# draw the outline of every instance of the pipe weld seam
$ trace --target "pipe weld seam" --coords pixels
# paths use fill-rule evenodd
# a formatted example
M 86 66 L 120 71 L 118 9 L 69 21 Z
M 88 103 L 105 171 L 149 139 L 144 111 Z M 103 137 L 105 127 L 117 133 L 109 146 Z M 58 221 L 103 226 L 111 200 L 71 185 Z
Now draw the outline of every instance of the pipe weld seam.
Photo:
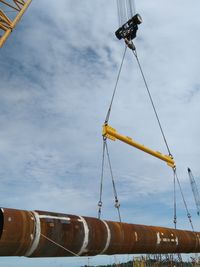
M 35 228 L 34 239 L 31 245 L 28 249 L 26 253 L 25 252 L 25 257 L 30 257 L 36 250 L 39 244 L 41 233 L 41 226 L 40 221 L 39 214 L 35 212 L 32 212 L 33 215 L 35 220 Z
M 89 230 L 88 225 L 85 219 L 81 216 L 78 217 L 80 218 L 79 221 L 83 223 L 84 231 L 84 237 L 82 246 L 80 250 L 80 251 L 76 254 L 80 256 L 81 255 L 85 252 L 88 245 L 89 239 Z
M 104 224 L 106 228 L 107 232 L 107 238 L 106 243 L 104 248 L 101 252 L 100 254 L 104 254 L 107 250 L 110 244 L 111 238 L 111 232 L 107 223 L 103 220 L 101 220 Z

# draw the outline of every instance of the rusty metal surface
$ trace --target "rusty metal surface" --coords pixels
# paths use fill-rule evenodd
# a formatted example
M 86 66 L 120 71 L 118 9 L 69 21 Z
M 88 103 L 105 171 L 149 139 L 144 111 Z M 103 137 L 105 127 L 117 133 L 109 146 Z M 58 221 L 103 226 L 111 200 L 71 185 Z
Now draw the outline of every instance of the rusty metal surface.
M 0 255 L 3 256 L 24 256 L 27 250 L 32 243 L 34 238 L 35 226 L 34 218 L 32 213 L 27 211 L 8 209 L 1 209 L 1 213 L 0 217 L 1 223 L 0 222 L 1 228 L 0 251 Z
M 3 212 L 0 208 L 0 239 L 1 239 L 3 231 L 3 226 L 4 220 L 3 216 Z
M 41 226 L 41 233 L 64 247 L 66 247 L 70 251 L 72 251 L 77 254 L 80 250 L 80 244 L 82 244 L 84 239 L 84 231 L 82 222 L 79 221 L 79 217 L 78 216 L 59 214 L 61 213 L 56 213 L 37 211 L 38 215 L 39 214 Z M 72 256 L 72 254 L 67 252 L 46 239 L 42 236 L 40 236 L 39 244 L 37 248 L 33 254 L 32 257 L 47 257 L 55 257 Z
M 97 220 L 96 218 L 90 218 L 84 217 L 84 218 L 87 223 L 89 231 L 88 238 L 89 241 L 87 246 L 85 250 L 82 254 L 83 255 L 87 255 L 88 253 L 92 256 L 94 255 L 101 254 L 104 249 L 106 246 L 108 232 L 106 226 L 101 220 Z
M 0 256 L 18 256 L 41 257 L 58 257 L 79 255 L 80 256 L 104 254 L 108 255 L 115 254 L 133 254 L 146 253 L 151 254 L 164 253 L 191 253 L 200 252 L 200 232 L 187 231 L 153 226 L 140 225 L 100 220 L 99 219 L 58 213 L 38 211 L 33 212 L 7 209 L 2 209 L 4 213 L 0 213 Z

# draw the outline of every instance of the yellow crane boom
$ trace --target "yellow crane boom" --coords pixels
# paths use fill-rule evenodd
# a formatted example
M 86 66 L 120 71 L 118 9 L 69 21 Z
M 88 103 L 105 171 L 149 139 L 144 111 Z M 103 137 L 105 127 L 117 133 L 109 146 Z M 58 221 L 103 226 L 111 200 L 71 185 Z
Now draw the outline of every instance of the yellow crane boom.
M 12 31 L 16 26 L 19 21 L 29 6 L 32 0 L 0 0 L 0 48 L 2 47 L 8 38 Z M 8 14 L 9 12 L 10 16 L 8 17 L 7 13 Z M 3 6 L 3 10 L 2 8 Z

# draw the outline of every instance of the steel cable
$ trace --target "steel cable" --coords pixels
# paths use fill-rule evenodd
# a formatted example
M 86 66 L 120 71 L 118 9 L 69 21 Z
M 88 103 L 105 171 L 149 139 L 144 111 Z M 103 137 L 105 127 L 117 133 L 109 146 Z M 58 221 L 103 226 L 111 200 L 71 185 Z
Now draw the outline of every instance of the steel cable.
M 119 28 L 122 24 L 121 13 L 120 0 L 117 0 L 117 4 L 118 16 L 118 20 Z
M 105 142 L 106 153 L 107 155 L 108 161 L 110 172 L 112 183 L 113 187 L 113 191 L 115 200 L 115 207 L 117 208 L 119 220 L 121 222 L 120 206 L 119 199 L 118 201 L 118 196 L 115 183 L 114 176 L 113 174 L 111 162 L 109 153 L 108 148 L 107 142 Z
M 178 178 L 176 170 L 175 171 L 175 176 L 179 187 L 183 202 L 186 210 L 188 219 L 192 229 L 194 232 L 194 229 L 190 213 L 189 212 L 187 204 L 184 196 L 182 188 L 180 182 L 179 178 Z
M 101 217 L 102 206 L 103 204 L 102 200 L 103 186 L 104 171 L 105 155 L 105 150 L 106 140 L 107 139 L 103 138 L 103 144 L 102 159 L 101 174 L 100 189 L 100 195 L 98 205 L 99 208 L 98 213 L 98 219 L 102 218 Z
M 148 85 L 146 79 L 141 65 L 137 54 L 136 47 L 133 51 L 133 48 L 132 51 L 135 57 L 139 67 L 144 83 L 151 103 L 157 120 L 162 136 L 167 149 L 170 156 L 172 157 L 172 155 L 163 129 L 161 124 L 160 119 L 157 112 L 153 99 Z M 177 175 L 176 168 L 176 167 L 173 168 L 174 174 L 174 224 L 176 229 L 177 218 L 176 209 L 177 209 L 176 204 L 176 180 L 177 180 L 179 188 L 184 204 L 191 227 L 194 232 L 193 222 L 192 224 L 191 216 L 189 212 L 185 198 L 181 187 L 180 181 Z
M 55 245 L 61 248 L 74 256 L 79 257 L 81 257 L 79 255 L 75 253 L 63 246 L 59 244 L 53 240 L 49 238 L 43 234 L 41 232 L 41 236 L 49 241 Z
M 125 46 L 125 47 L 122 59 L 118 73 L 116 81 L 113 92 L 111 100 L 107 113 L 105 120 L 105 124 L 107 124 L 109 120 L 112 107 L 114 99 L 116 92 L 116 91 L 118 84 L 119 80 L 123 65 L 127 49 L 127 46 Z
M 166 139 L 166 137 L 164 133 L 163 128 L 161 124 L 161 122 L 158 114 L 152 97 L 149 87 L 147 83 L 147 81 L 144 74 L 143 70 L 138 57 L 136 49 L 134 50 L 132 50 L 137 62 L 143 79 L 148 95 L 153 109 L 159 126 L 163 139 L 167 149 L 170 156 L 172 156 L 168 143 Z
M 173 190 L 174 196 L 174 201 L 173 199 L 174 203 L 174 217 L 173 221 L 175 229 L 176 229 L 177 221 L 177 211 L 176 196 L 176 171 L 174 167 L 173 169 L 173 175 L 174 177 L 173 182 L 173 186 L 174 192 Z

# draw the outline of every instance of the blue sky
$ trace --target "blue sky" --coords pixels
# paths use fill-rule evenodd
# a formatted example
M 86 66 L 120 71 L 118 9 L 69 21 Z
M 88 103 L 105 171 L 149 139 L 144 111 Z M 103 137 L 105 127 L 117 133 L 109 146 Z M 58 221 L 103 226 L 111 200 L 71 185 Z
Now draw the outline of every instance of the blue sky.
M 123 43 L 115 38 L 114 33 L 118 26 L 116 1 L 112 0 L 65 0 L 53 1 L 43 0 L 39 1 L 33 0 L 32 4 L 15 31 L 0 52 L 0 154 L 1 206 L 6 207 L 33 210 L 45 210 L 96 217 L 100 176 L 102 146 L 101 129 L 111 96 L 124 47 Z M 141 14 L 144 21 L 139 30 L 135 43 L 170 146 L 177 164 L 177 169 L 194 223 L 195 229 L 199 230 L 199 219 L 196 215 L 196 210 L 187 174 L 187 167 L 191 167 L 200 188 L 200 153 L 199 138 L 200 134 L 199 119 L 200 110 L 199 41 L 200 22 L 199 17 L 200 2 L 196 0 L 190 2 L 185 0 L 161 1 L 156 0 L 148 1 L 136 1 L 137 12 Z M 173 179 L 171 169 L 162 162 L 118 142 L 108 142 L 121 205 L 122 220 L 128 222 L 172 227 L 173 201 Z M 128 50 L 111 116 L 110 124 L 121 132 L 156 150 L 167 153 L 138 69 L 132 53 Z M 45 259 L 5 258 L 0 260 L 3 267 L 13 266 L 46 267 L 80 266 L 87 263 L 87 259 Z M 109 173 L 106 171 L 103 200 L 103 218 L 117 221 L 117 214 L 113 206 L 113 197 Z M 178 195 L 178 227 L 190 229 L 180 195 Z M 91 263 L 100 263 L 113 261 L 113 257 L 96 257 L 91 259 Z

